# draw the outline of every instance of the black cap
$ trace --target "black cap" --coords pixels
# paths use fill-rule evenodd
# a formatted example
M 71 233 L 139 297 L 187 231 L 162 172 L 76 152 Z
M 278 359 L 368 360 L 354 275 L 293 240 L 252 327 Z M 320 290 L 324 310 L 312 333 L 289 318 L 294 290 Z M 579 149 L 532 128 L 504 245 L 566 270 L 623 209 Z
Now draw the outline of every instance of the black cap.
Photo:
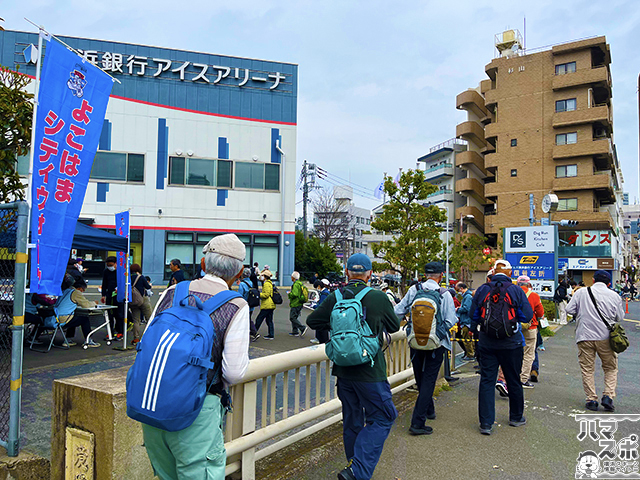
M 425 273 L 428 274 L 440 274 L 442 273 L 446 270 L 441 262 L 430 262 L 425 265 Z

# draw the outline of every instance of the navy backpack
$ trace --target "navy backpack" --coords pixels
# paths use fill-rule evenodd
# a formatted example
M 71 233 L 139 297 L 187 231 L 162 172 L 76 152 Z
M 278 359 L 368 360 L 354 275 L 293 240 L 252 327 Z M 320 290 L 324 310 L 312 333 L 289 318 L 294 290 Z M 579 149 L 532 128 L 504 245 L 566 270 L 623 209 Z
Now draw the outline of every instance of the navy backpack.
M 137 345 L 137 356 L 127 375 L 126 385 L 127 393 L 127 414 L 130 418 L 166 431 L 178 431 L 190 426 L 199 414 L 209 387 L 207 383 L 207 373 L 214 365 L 211 358 L 215 332 L 210 314 L 234 298 L 241 298 L 237 292 L 223 291 L 204 302 L 189 293 L 190 281 L 176 284 L 172 306 L 158 314 L 149 324 L 142 339 Z M 189 306 L 189 295 L 195 299 L 196 307 Z

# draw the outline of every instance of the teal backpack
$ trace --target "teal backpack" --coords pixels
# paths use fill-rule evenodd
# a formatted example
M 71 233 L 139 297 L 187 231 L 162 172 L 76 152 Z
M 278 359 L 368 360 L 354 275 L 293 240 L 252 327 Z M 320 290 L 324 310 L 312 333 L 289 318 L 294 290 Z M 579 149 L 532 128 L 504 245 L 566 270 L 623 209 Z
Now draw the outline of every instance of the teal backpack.
M 326 345 L 326 353 L 329 359 L 339 366 L 345 367 L 366 364 L 374 365 L 374 358 L 380 349 L 380 342 L 377 335 L 373 334 L 369 325 L 365 319 L 366 315 L 361 302 L 364 297 L 372 288 L 366 287 L 352 299 L 344 299 L 340 290 L 335 290 L 336 303 L 332 310 L 330 319 L 331 339 Z

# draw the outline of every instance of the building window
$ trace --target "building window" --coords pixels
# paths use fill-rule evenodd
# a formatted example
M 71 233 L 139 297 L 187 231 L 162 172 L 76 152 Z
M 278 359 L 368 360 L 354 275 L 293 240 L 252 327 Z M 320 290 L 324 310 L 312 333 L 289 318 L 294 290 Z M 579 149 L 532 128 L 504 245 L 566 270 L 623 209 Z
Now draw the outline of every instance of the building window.
M 577 176 L 577 165 L 567 165 L 565 166 L 557 166 L 556 169 L 556 176 L 557 178 L 568 177 L 573 177 Z
M 572 73 L 576 71 L 576 62 L 571 62 L 567 63 L 561 64 L 555 66 L 555 73 L 556 75 L 560 75 L 570 73 Z
M 169 185 L 195 185 L 227 188 L 231 188 L 231 182 L 232 162 L 224 160 L 199 158 L 169 157 Z
M 569 198 L 567 199 L 560 199 L 559 198 L 557 211 L 576 211 L 577 209 L 577 198 Z
M 517 139 L 513 138 L 515 139 L 511 139 L 511 147 L 513 147 L 517 146 Z
M 136 183 L 144 183 L 144 162 L 145 156 L 140 154 L 105 151 L 98 151 L 95 156 L 90 176 L 91 179 L 100 180 L 106 180 Z
M 570 132 L 572 133 L 558 134 L 556 136 L 556 145 L 573 144 L 577 143 L 577 132 Z
M 511 172 L 511 177 L 517 177 L 517 169 L 512 169 Z
M 571 98 L 573 99 L 560 100 L 556 101 L 556 104 L 555 111 L 558 112 L 572 111 L 576 110 L 577 106 L 576 98 Z

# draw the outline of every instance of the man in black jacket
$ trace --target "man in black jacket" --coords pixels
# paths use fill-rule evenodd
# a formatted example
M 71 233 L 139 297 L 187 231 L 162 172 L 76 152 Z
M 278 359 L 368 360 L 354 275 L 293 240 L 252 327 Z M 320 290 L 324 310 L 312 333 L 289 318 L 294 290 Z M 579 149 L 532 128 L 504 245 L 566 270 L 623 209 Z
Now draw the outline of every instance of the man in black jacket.
M 373 365 L 368 364 L 346 367 L 342 367 L 334 364 L 332 372 L 337 378 L 337 392 L 342 404 L 343 416 L 343 439 L 346 456 L 350 464 L 337 475 L 339 480 L 359 480 L 370 479 L 381 455 L 384 443 L 397 416 L 397 411 L 393 403 L 392 396 L 386 373 L 386 364 L 383 353 L 380 349 L 374 359 Z M 395 314 L 392 306 L 384 293 L 378 290 L 370 290 L 362 300 L 363 308 L 366 312 L 365 319 L 374 334 L 381 336 L 383 330 L 392 333 L 399 330 L 399 321 Z M 366 287 L 372 273 L 372 262 L 366 255 L 358 253 L 351 256 L 347 263 L 347 276 L 350 282 L 341 290 L 344 298 L 353 298 Z M 307 318 L 307 325 L 314 330 L 329 331 L 331 312 L 337 301 L 333 291 Z
M 566 308 L 568 300 L 568 284 L 565 278 L 565 280 L 560 281 L 554 295 L 554 301 L 557 305 L 559 314 L 559 323 L 563 325 L 567 324 L 567 317 Z
M 114 340 L 122 340 L 124 332 L 123 317 L 124 311 L 123 304 L 118 303 L 115 293 L 117 286 L 117 279 L 116 268 L 117 260 L 115 256 L 109 256 L 106 260 L 106 266 L 103 272 L 103 277 L 101 289 L 102 294 L 101 301 L 104 304 L 117 306 L 117 309 L 112 309 L 108 311 L 112 327 L 114 328 Z
M 484 284 L 478 288 L 473 298 L 471 310 L 472 311 L 471 328 L 473 332 L 478 332 L 479 339 L 477 349 L 481 376 L 478 395 L 479 407 L 480 433 L 490 436 L 495 420 L 495 395 L 494 390 L 498 374 L 498 368 L 501 367 L 507 384 L 509 395 L 509 425 L 516 427 L 525 425 L 523 388 L 520 380 L 523 358 L 524 337 L 521 330 L 521 323 L 528 323 L 533 316 L 532 308 L 523 290 L 511 281 L 511 264 L 505 260 L 497 260 L 494 267 L 495 272 L 490 282 Z M 507 331 L 510 335 L 499 339 L 494 330 L 485 330 L 489 315 L 488 310 L 493 297 L 500 302 L 505 301 L 508 294 L 515 315 L 514 330 Z M 505 297 L 492 295 L 499 286 L 506 289 Z

